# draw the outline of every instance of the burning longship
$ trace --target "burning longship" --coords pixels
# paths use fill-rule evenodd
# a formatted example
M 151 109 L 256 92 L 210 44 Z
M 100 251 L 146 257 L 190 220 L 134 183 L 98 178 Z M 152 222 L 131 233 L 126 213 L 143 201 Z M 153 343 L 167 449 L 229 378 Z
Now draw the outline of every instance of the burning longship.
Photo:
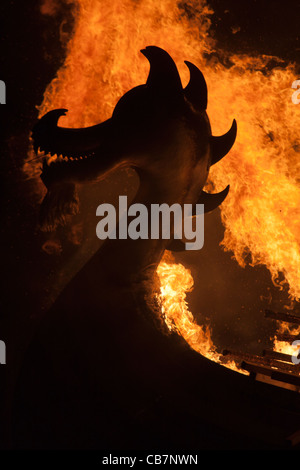
M 74 131 L 58 128 L 53 121 L 64 113 L 44 115 L 54 108 L 68 108 L 73 111 L 64 119 L 64 126 L 71 128 L 97 126 L 100 113 L 103 121 L 109 118 L 117 100 L 124 92 L 143 81 L 136 60 L 128 51 L 128 42 L 122 31 L 109 23 L 108 18 L 118 18 L 117 25 L 126 25 L 123 15 L 132 12 L 140 35 L 129 44 L 131 48 L 151 33 L 151 40 L 170 52 L 177 63 L 183 54 L 200 67 L 211 83 L 218 83 L 216 103 L 209 103 L 208 114 L 212 116 L 212 126 L 218 135 L 223 132 L 229 115 L 235 115 L 239 124 L 239 140 L 228 161 L 213 169 L 211 179 L 217 189 L 227 186 L 226 177 L 230 177 L 232 196 L 222 205 L 222 218 L 225 228 L 224 247 L 233 251 L 238 262 L 243 266 L 247 252 L 251 253 L 253 265 L 263 263 L 268 267 L 275 283 L 280 271 L 284 274 L 292 298 L 299 298 L 299 228 L 295 217 L 287 230 L 286 224 L 291 210 L 298 210 L 299 192 L 287 163 L 296 162 L 295 147 L 287 148 L 283 159 L 282 151 L 284 139 L 292 141 L 296 137 L 287 129 L 275 139 L 271 123 L 267 119 L 270 108 L 288 118 L 292 109 L 273 100 L 271 91 L 277 83 L 289 85 L 293 74 L 292 67 L 285 71 L 271 71 L 266 81 L 258 69 L 268 62 L 268 57 L 257 61 L 233 56 L 233 66 L 228 70 L 218 64 L 210 68 L 202 57 L 213 45 L 207 35 L 209 8 L 202 4 L 202 30 L 195 35 L 196 25 L 181 14 L 179 7 L 167 1 L 154 8 L 150 0 L 134 5 L 130 2 L 112 2 L 105 14 L 97 2 L 82 2 L 77 4 L 74 34 L 69 44 L 66 62 L 46 92 L 40 111 L 42 125 L 36 128 L 34 137 L 36 141 L 50 138 L 46 145 L 37 146 L 51 154 L 43 169 L 43 180 L 49 191 L 44 207 L 58 198 L 51 186 L 62 166 L 70 167 L 62 161 L 71 152 L 74 168 L 86 155 L 73 154 L 73 135 L 79 148 L 84 139 Z M 75 388 L 86 407 L 80 415 L 80 426 L 90 422 L 91 412 L 88 393 L 82 383 L 94 384 L 96 410 L 103 418 L 103 403 L 109 398 L 114 408 L 103 419 L 106 426 L 114 413 L 121 413 L 112 423 L 118 423 L 118 430 L 111 441 L 100 432 L 102 443 L 125 442 L 125 446 L 130 444 L 125 435 L 129 425 L 131 432 L 130 438 L 141 439 L 128 423 L 145 425 L 145 420 L 137 417 L 147 396 L 147 413 L 154 407 L 169 409 L 178 406 L 179 401 L 195 425 L 201 414 L 207 418 L 203 405 L 199 406 L 197 398 L 206 396 L 215 380 L 230 381 L 236 388 L 235 395 L 243 395 L 248 386 L 247 377 L 236 376 L 230 371 L 220 371 L 219 366 L 211 366 L 194 351 L 182 349 L 181 341 L 172 335 L 172 344 L 166 347 L 164 337 L 132 312 L 133 298 L 122 280 L 131 279 L 126 267 L 137 274 L 142 267 L 153 267 L 153 251 L 159 260 L 166 246 L 160 247 L 155 243 L 147 249 L 149 256 L 145 258 L 145 245 L 141 244 L 133 263 L 128 244 L 122 244 L 112 259 L 110 244 L 92 259 L 66 289 L 45 321 L 40 337 L 33 345 L 27 361 L 27 368 L 42 344 L 51 344 L 51 337 L 59 324 L 58 345 L 55 351 L 41 350 L 50 363 L 58 363 L 65 357 L 55 374 L 65 390 L 64 400 L 59 394 L 49 409 L 42 403 L 44 418 L 51 423 L 53 408 L 64 408 L 68 397 L 69 403 L 64 411 L 69 416 L 78 394 L 72 395 Z M 216 361 L 221 360 L 211 340 L 209 330 L 197 325 L 187 307 L 185 296 L 194 283 L 188 270 L 165 256 L 157 268 L 160 285 L 157 297 L 167 329 L 180 334 L 195 351 Z M 97 433 L 93 425 L 84 438 L 72 416 L 67 426 L 74 426 L 73 439 L 76 432 L 90 445 Z M 111 289 L 112 281 L 121 288 L 123 309 L 118 314 Z M 59 189 L 59 197 L 67 195 L 72 211 L 78 202 L 73 187 L 69 186 L 66 191 Z M 114 329 L 109 315 L 99 316 L 99 300 L 94 294 L 96 288 L 101 292 L 101 309 L 116 315 L 118 327 Z M 116 386 L 122 379 L 126 385 L 126 413 Z M 232 414 L 232 429 L 241 428 L 240 410 L 238 406 Z M 206 175 L 208 154 L 201 149 L 200 175 Z M 32 383 L 25 381 L 23 392 L 29 405 L 35 402 L 30 395 Z M 258 94 L 263 104 L 260 109 L 252 109 L 252 94 Z M 167 95 L 179 87 L 172 79 L 172 85 L 159 99 L 173 102 Z M 68 367 L 76 345 L 84 354 L 76 354 L 77 367 Z M 105 26 L 111 31 L 101 45 L 96 39 Z M 235 138 L 234 125 L 227 137 L 226 153 Z M 182 381 L 195 388 L 192 397 L 178 384 Z M 226 392 L 220 406 L 224 408 L 235 399 Z M 40 390 L 53 387 L 42 373 Z M 187 156 L 190 143 L 189 136 L 179 149 Z M 97 370 L 97 359 L 103 356 L 110 358 L 109 365 L 101 361 L 101 371 Z M 202 121 L 197 123 L 206 139 L 210 134 Z M 127 104 L 125 99 L 115 114 L 121 118 Z M 253 425 L 250 406 L 243 419 Z M 102 345 L 104 335 L 113 338 L 109 347 Z M 153 180 L 141 173 L 141 181 L 149 185 Z M 177 101 L 171 111 L 176 114 L 182 105 Z M 205 378 L 205 383 L 194 375 L 199 369 Z M 149 29 L 142 27 L 145 17 L 150 18 Z M 202 113 L 206 106 L 201 94 L 199 105 Z M 69 305 L 74 306 L 74 291 L 77 295 L 77 305 L 70 312 Z M 155 100 L 146 98 L 152 104 L 151 113 L 155 112 Z M 155 71 L 146 82 L 155 83 Z M 92 95 L 96 98 L 87 106 L 87 97 Z M 99 375 L 108 377 L 108 383 L 99 380 Z M 154 393 L 158 382 L 161 398 Z M 282 235 L 274 240 L 270 235 L 278 232 Z M 147 377 L 148 371 L 157 368 L 159 374 L 152 373 Z M 220 101 L 228 103 L 225 110 L 219 105 Z M 144 141 L 134 141 L 139 150 Z M 153 156 L 162 152 L 153 146 Z M 69 143 L 64 138 L 64 131 L 70 135 Z M 185 100 L 192 87 L 187 84 Z M 242 83 L 253 84 L 245 91 Z M 103 149 L 108 148 L 104 132 Z M 24 414 L 19 421 L 21 428 L 25 421 Z M 150 405 L 153 395 L 158 405 Z M 146 365 L 145 372 L 140 370 L 142 362 Z M 166 120 L 167 106 L 161 119 Z M 200 177 L 201 187 L 207 178 Z M 115 141 L 113 130 L 109 142 Z M 135 355 L 141 350 L 142 360 Z M 82 311 L 86 311 L 86 319 L 82 319 Z M 109 433 L 113 433 L 113 425 L 109 425 Z M 54 149 L 58 142 L 63 149 Z M 145 270 L 145 277 L 149 279 L 149 271 Z M 180 127 L 175 134 L 182 136 Z M 234 361 L 228 364 L 237 369 Z M 163 438 L 158 432 L 157 442 Z M 189 66 L 192 78 L 194 68 Z M 78 69 L 87 71 L 78 75 Z M 121 361 L 120 350 L 125 355 Z M 220 426 L 216 418 L 214 426 Z M 101 263 L 102 273 L 97 269 Z M 167 372 L 166 379 L 160 379 Z
M 228 119 L 235 117 L 239 123 L 239 137 L 228 158 L 210 170 L 210 180 L 217 190 L 221 190 L 230 182 L 231 187 L 230 196 L 221 206 L 221 216 L 226 231 L 222 243 L 224 249 L 232 252 L 240 266 L 245 266 L 249 260 L 252 266 L 264 265 L 269 269 L 273 282 L 281 287 L 287 286 L 291 299 L 299 299 L 299 189 L 297 183 L 297 176 L 299 172 L 298 153 L 299 127 L 295 124 L 295 107 L 290 98 L 290 86 L 295 76 L 294 66 L 271 69 L 268 65 L 274 58 L 265 56 L 254 59 L 248 56 L 230 56 L 231 68 L 226 68 L 219 62 L 209 63 L 204 56 L 214 51 L 215 43 L 209 33 L 211 10 L 205 2 L 190 3 L 186 9 L 168 0 L 156 5 L 150 0 L 135 4 L 130 1 L 117 1 L 104 6 L 100 1 L 86 2 L 82 0 L 74 5 L 75 24 L 73 35 L 68 45 L 65 63 L 47 89 L 40 110 L 40 116 L 55 108 L 66 108 L 71 111 L 60 122 L 69 127 L 88 126 L 109 118 L 118 99 L 126 91 L 145 80 L 146 74 L 146 64 L 138 62 L 136 51 L 141 45 L 154 42 L 168 51 L 178 65 L 183 82 L 188 81 L 188 75 L 182 63 L 182 56 L 187 57 L 203 71 L 214 99 L 208 102 L 208 111 L 215 135 L 227 131 Z M 128 21 L 132 25 L 129 45 L 127 39 Z M 33 166 L 31 162 L 24 167 L 31 174 Z

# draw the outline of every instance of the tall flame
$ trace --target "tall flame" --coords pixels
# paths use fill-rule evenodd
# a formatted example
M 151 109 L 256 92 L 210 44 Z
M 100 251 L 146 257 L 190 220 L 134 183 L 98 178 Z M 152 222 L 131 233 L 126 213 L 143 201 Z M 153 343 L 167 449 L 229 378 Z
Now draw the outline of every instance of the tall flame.
M 246 61 L 241 58 L 233 57 L 235 65 L 229 70 L 220 70 L 218 89 L 214 92 L 213 111 L 209 113 L 216 122 L 221 122 L 223 113 L 216 104 L 225 101 L 228 112 L 235 115 L 239 126 L 237 142 L 229 157 L 213 168 L 212 179 L 218 188 L 231 181 L 231 192 L 221 209 L 222 219 L 225 229 L 225 235 L 222 243 L 225 249 L 232 250 L 239 265 L 244 266 L 247 255 L 251 254 L 251 265 L 263 264 L 269 269 L 273 281 L 279 284 L 278 277 L 281 272 L 289 287 L 290 298 L 300 299 L 300 161 L 299 157 L 300 147 L 300 110 L 291 101 L 291 84 L 294 78 L 292 66 L 285 69 L 277 69 L 267 73 L 263 73 L 244 69 L 242 73 L 238 71 Z M 230 82 L 231 95 L 225 91 Z
M 216 352 L 211 337 L 211 333 L 209 328 L 204 328 L 196 323 L 191 312 L 187 309 L 186 294 L 192 290 L 194 283 L 190 270 L 186 269 L 183 265 L 174 263 L 170 254 L 167 251 L 157 270 L 161 285 L 158 299 L 161 306 L 162 316 L 170 331 L 175 331 L 181 335 L 188 343 L 191 347 L 201 354 L 212 359 L 218 360 L 219 356 Z
M 211 180 L 218 191 L 230 183 L 232 190 L 220 209 L 225 231 L 223 249 L 232 251 L 237 262 L 243 267 L 249 260 L 252 265 L 264 264 L 270 271 L 273 281 L 278 283 L 280 274 L 288 285 L 290 298 L 300 299 L 300 193 L 299 189 L 300 169 L 300 108 L 291 102 L 291 85 L 295 78 L 295 71 L 292 65 L 282 68 L 278 59 L 278 67 L 270 69 L 269 64 L 272 58 L 265 56 L 254 58 L 241 55 L 230 55 L 231 67 L 227 68 L 214 58 L 206 59 L 214 49 L 215 43 L 209 34 L 211 11 L 205 0 L 177 2 L 173 0 L 110 0 L 74 0 L 75 25 L 64 66 L 58 71 L 57 76 L 46 89 L 43 102 L 39 109 L 41 115 L 54 108 L 69 108 L 69 115 L 62 119 L 62 125 L 77 127 L 95 124 L 110 117 L 117 100 L 130 88 L 145 82 L 149 65 L 137 51 L 148 45 L 154 44 L 167 50 L 175 60 L 184 83 L 189 79 L 183 60 L 194 62 L 203 72 L 208 83 L 209 99 L 208 111 L 214 135 L 225 133 L 234 117 L 238 123 L 238 137 L 233 149 L 228 156 L 211 169 Z M 162 283 L 161 299 L 164 312 L 171 310 L 176 319 L 176 328 L 182 331 L 188 325 L 185 337 L 189 344 L 201 353 L 214 354 L 211 340 L 200 327 L 196 328 L 184 302 L 178 302 L 179 310 L 174 313 L 174 298 L 179 297 L 184 300 L 185 290 L 190 288 L 192 280 L 189 276 L 185 289 L 181 288 L 183 267 L 166 264 L 164 260 L 157 270 Z M 175 289 L 173 283 L 175 275 L 180 281 Z M 224 51 L 216 51 L 220 55 L 226 55 Z

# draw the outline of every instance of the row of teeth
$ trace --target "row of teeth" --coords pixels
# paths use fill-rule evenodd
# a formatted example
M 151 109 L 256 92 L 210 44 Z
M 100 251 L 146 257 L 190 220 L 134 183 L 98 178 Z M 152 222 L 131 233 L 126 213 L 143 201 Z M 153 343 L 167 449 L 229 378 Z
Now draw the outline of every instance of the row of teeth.
M 59 156 L 56 154 L 52 155 L 49 153 L 45 155 L 47 165 L 49 166 L 54 163 L 59 162 L 64 162 L 75 161 L 84 160 L 96 154 L 93 151 L 92 153 L 87 155 L 76 157 L 70 157 L 59 155 Z

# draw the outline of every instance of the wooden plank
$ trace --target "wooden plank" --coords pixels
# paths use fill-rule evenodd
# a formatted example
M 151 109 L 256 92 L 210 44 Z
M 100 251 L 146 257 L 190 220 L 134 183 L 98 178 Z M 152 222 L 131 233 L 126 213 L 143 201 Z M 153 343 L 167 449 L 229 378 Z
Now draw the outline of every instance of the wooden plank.
M 260 366 L 256 364 L 246 363 L 248 362 L 244 361 L 241 364 L 241 368 L 247 371 L 251 374 L 259 374 L 266 375 L 270 377 L 271 377 L 272 373 L 274 370 L 271 368 Z
M 300 376 L 295 375 L 277 371 L 273 371 L 275 369 L 259 366 L 255 364 L 246 363 L 244 360 L 241 364 L 242 368 L 250 373 L 250 377 L 252 377 L 257 380 L 272 384 L 283 388 L 287 388 L 295 391 L 299 391 L 298 388 L 300 385 Z M 263 376 L 267 378 L 268 377 L 275 383 L 269 382 L 266 378 L 264 381 Z M 294 386 L 296 388 L 290 388 Z
M 299 335 L 295 335 L 286 333 L 277 333 L 273 336 L 276 336 L 276 339 L 279 341 L 287 342 L 291 344 L 293 341 L 298 340 L 300 339 L 300 333 Z
M 292 374 L 287 374 L 280 371 L 274 371 L 271 376 L 272 379 L 275 380 L 281 381 L 287 383 L 298 386 L 300 387 L 300 375 L 297 376 Z
M 299 324 L 300 326 L 300 316 L 299 316 L 284 312 L 275 312 L 271 310 L 266 309 L 265 312 L 265 317 L 268 318 L 285 322 Z
M 266 357 L 274 359 L 279 361 L 283 361 L 289 363 L 293 363 L 292 361 L 292 357 L 291 355 L 275 351 L 269 349 L 265 349 L 264 351 L 263 349 L 263 356 Z
M 223 353 L 224 356 L 229 356 L 241 362 L 244 361 L 258 366 L 267 367 L 272 367 L 287 373 L 293 373 L 294 368 L 295 366 L 293 364 L 282 362 L 270 357 L 259 356 L 232 350 L 224 350 Z

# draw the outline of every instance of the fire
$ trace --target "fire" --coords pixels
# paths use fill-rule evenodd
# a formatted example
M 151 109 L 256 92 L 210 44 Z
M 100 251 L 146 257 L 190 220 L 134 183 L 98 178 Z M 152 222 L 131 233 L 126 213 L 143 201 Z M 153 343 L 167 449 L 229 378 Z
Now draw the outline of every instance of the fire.
M 197 352 L 209 359 L 215 362 L 222 363 L 227 367 L 236 371 L 243 372 L 233 361 L 227 362 L 224 359 L 217 351 L 211 339 L 211 332 L 208 327 L 204 328 L 196 323 L 192 314 L 188 309 L 186 298 L 186 294 L 192 290 L 194 283 L 190 270 L 186 269 L 183 265 L 174 263 L 172 256 L 169 252 L 166 252 L 157 270 L 160 281 L 160 293 L 156 296 L 160 305 L 163 318 L 170 331 L 175 331 L 183 337 L 190 346 Z
M 284 353 L 291 356 L 294 355 L 297 350 L 297 348 L 290 343 L 285 341 L 279 341 L 275 334 L 273 349 L 278 352 Z M 280 324 L 278 328 L 277 333 L 296 335 L 294 336 L 296 337 L 300 335 L 300 325 L 297 327 L 293 327 L 289 324 L 285 322 L 280 322 Z
M 256 71 L 247 72 L 248 82 L 234 74 L 234 68 L 243 65 L 242 58 L 233 58 L 236 65 L 229 71 L 222 70 L 220 74 L 220 90 L 217 91 L 219 98 L 213 100 L 213 104 L 219 101 L 225 92 L 226 83 L 230 80 L 234 95 L 230 99 L 224 98 L 225 103 L 229 103 L 230 114 L 235 113 L 239 127 L 238 141 L 228 158 L 212 169 L 212 179 L 218 189 L 229 179 L 231 186 L 231 194 L 221 208 L 222 220 L 225 227 L 225 235 L 222 243 L 225 249 L 233 252 L 240 266 L 245 266 L 247 254 L 251 255 L 251 265 L 264 264 L 270 271 L 273 282 L 282 287 L 283 281 L 278 280 L 280 273 L 284 275 L 284 280 L 288 285 L 291 299 L 300 299 L 300 200 L 299 181 L 300 171 L 299 160 L 300 142 L 299 111 L 291 100 L 291 85 L 294 76 L 292 67 L 274 70 L 266 74 Z M 216 108 L 210 114 L 217 122 L 221 121 L 220 111 Z
M 209 328 L 204 329 L 203 327 L 196 324 L 191 312 L 189 312 L 186 300 L 186 294 L 192 290 L 194 283 L 190 270 L 186 269 L 182 264 L 175 264 L 170 255 L 165 255 L 158 267 L 157 271 L 160 281 L 160 293 L 158 296 L 158 300 L 161 306 L 162 315 L 170 331 L 176 331 L 186 340 L 191 347 L 201 354 L 206 356 L 210 355 L 211 360 L 218 357 L 211 339 L 211 333 Z
M 59 122 L 62 126 L 77 127 L 92 125 L 109 118 L 118 99 L 128 90 L 146 81 L 148 65 L 138 51 L 147 45 L 154 44 L 167 50 L 177 63 L 184 86 L 189 78 L 183 60 L 194 62 L 203 72 L 208 84 L 209 100 L 208 111 L 214 135 L 225 133 L 234 117 L 239 125 L 237 141 L 229 155 L 211 170 L 211 181 L 218 191 L 230 183 L 231 187 L 229 195 L 221 208 L 221 215 L 225 230 L 223 248 L 232 252 L 240 266 L 264 264 L 270 272 L 273 282 L 283 288 L 284 282 L 288 287 L 291 299 L 300 299 L 300 193 L 299 189 L 300 167 L 300 109 L 291 100 L 291 85 L 295 79 L 294 65 L 282 68 L 279 59 L 277 68 L 269 69 L 270 57 L 230 56 L 231 67 L 227 68 L 213 58 L 207 59 L 210 52 L 214 52 L 215 43 L 209 32 L 211 11 L 205 0 L 177 2 L 173 0 L 142 0 L 138 2 L 131 0 L 73 0 L 75 20 L 74 33 L 69 43 L 65 63 L 47 88 L 39 110 L 40 116 L 54 108 L 68 108 L 70 113 Z M 193 283 L 191 275 L 182 265 L 169 264 L 164 259 L 157 270 L 162 283 L 160 297 L 164 316 L 169 327 L 177 330 L 195 350 L 216 360 L 217 356 L 209 332 L 196 324 L 187 308 L 185 297 Z M 25 163 L 26 172 L 36 176 L 36 163 Z M 225 51 L 217 51 L 219 55 L 226 55 Z
M 183 63 L 182 56 L 201 59 L 201 55 L 211 49 L 212 40 L 207 35 L 209 24 L 208 16 L 210 11 L 202 0 L 197 7 L 188 2 L 191 13 L 198 16 L 193 20 L 188 20 L 187 14 L 172 0 L 157 2 L 153 0 L 145 0 L 138 2 L 131 0 L 113 0 L 109 2 L 102 0 L 74 0 L 76 20 L 74 34 L 68 45 L 68 54 L 63 67 L 58 71 L 57 76 L 47 88 L 40 110 L 40 116 L 54 107 L 66 107 L 71 111 L 64 120 L 64 124 L 71 127 L 93 125 L 110 117 L 117 101 L 124 93 L 133 87 L 145 82 L 149 65 L 138 51 L 147 45 L 155 45 L 163 48 L 170 52 L 175 61 L 181 62 L 182 73 L 188 81 L 188 73 Z M 174 37 L 179 44 L 174 45 Z M 193 49 L 197 43 L 197 50 Z

